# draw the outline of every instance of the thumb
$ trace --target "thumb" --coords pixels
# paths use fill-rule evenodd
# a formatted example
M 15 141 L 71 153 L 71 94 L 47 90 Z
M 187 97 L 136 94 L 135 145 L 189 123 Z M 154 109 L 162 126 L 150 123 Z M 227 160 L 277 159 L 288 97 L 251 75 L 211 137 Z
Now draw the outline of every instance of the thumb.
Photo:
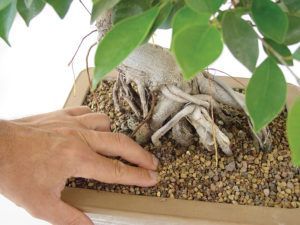
M 55 225 L 93 225 L 93 223 L 84 213 L 60 200 L 61 199 L 56 199 L 58 200 L 53 200 L 52 205 L 51 202 L 47 203 L 52 206 L 50 210 L 48 210 L 47 215 L 45 219 Z

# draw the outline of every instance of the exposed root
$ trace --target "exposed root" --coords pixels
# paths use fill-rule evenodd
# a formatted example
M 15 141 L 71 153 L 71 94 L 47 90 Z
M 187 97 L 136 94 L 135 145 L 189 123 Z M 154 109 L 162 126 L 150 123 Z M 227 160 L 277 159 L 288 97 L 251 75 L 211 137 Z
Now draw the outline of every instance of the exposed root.
M 185 103 L 190 102 L 203 107 L 207 108 L 209 107 L 209 103 L 208 102 L 201 99 L 201 95 L 200 95 L 196 97 L 193 96 L 188 94 L 180 89 L 173 85 L 169 85 L 162 88 L 162 93 L 167 97 L 173 100 L 181 103 Z
M 126 101 L 138 118 L 144 118 L 132 135 L 143 141 L 148 140 L 149 134 L 154 134 L 150 137 L 154 145 L 160 145 L 160 138 L 172 129 L 172 137 L 179 143 L 186 146 L 192 142 L 194 135 L 193 126 L 199 138 L 199 141 L 210 151 L 216 151 L 217 146 L 227 155 L 232 155 L 229 138 L 223 133 L 215 123 L 214 119 L 209 114 L 208 110 L 213 108 L 216 114 L 226 123 L 229 121 L 228 116 L 223 113 L 220 105 L 224 104 L 235 108 L 244 110 L 247 116 L 247 110 L 244 95 L 235 91 L 226 84 L 207 72 L 202 73 L 192 80 L 188 82 L 183 80 L 179 70 L 171 54 L 166 50 L 160 47 L 149 44 L 146 44 L 135 50 L 119 67 L 120 75 L 113 89 L 113 96 L 115 107 L 119 109 L 119 95 Z M 270 138 L 267 128 L 260 133 L 254 135 L 259 142 L 259 146 L 269 146 Z M 153 98 L 149 99 L 148 91 L 155 91 L 157 90 L 158 100 Z M 136 88 L 130 86 L 135 82 Z M 151 101 L 151 107 L 149 107 Z
M 165 134 L 173 127 L 183 118 L 187 116 L 192 113 L 195 109 L 195 105 L 188 105 L 180 111 L 170 120 L 163 126 L 159 129 L 152 135 L 151 139 L 154 145 L 159 146 L 161 145 L 161 143 L 159 139 Z
M 118 77 L 113 87 L 112 95 L 113 97 L 114 108 L 118 111 L 120 111 L 120 105 L 119 100 L 118 91 L 120 87 L 120 83 L 119 78 L 120 80 L 120 75 L 118 75 Z
M 157 99 L 156 94 L 152 93 L 151 94 L 152 98 L 151 107 L 149 112 L 145 119 L 139 124 L 133 132 L 132 131 L 131 137 L 134 137 L 135 135 L 144 124 L 148 123 L 151 118 L 153 114 L 155 105 L 157 101 Z
M 172 129 L 172 137 L 175 141 L 183 146 L 187 146 L 191 145 L 192 142 L 195 135 L 192 129 L 192 127 L 188 120 L 184 118 L 182 118 Z
M 142 111 L 143 113 L 143 118 L 146 118 L 148 114 L 148 106 L 146 98 L 146 93 L 145 88 L 142 84 L 142 83 L 137 81 L 136 83 L 138 92 L 140 98 Z

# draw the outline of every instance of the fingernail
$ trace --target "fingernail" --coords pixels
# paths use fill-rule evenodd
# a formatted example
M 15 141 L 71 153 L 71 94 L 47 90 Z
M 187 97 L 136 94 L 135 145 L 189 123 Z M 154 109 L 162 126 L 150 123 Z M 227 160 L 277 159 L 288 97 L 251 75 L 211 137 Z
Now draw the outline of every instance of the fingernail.
M 158 178 L 158 173 L 154 171 L 148 170 L 150 171 L 148 171 L 151 178 L 151 179 L 156 181 L 157 183 L 159 179 Z
M 152 154 L 153 162 L 154 165 L 156 169 L 157 168 L 159 164 L 159 160 L 153 155 Z

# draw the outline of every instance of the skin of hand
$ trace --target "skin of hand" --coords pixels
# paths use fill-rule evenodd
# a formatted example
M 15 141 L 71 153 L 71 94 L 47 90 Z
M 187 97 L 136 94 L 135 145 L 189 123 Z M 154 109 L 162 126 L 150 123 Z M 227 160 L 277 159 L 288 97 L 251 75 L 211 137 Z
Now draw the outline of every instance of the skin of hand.
M 24 208 L 35 217 L 45 220 L 56 225 L 89 225 L 93 224 L 85 214 L 63 202 L 60 197 L 67 179 L 71 177 L 82 177 L 108 183 L 114 183 L 147 187 L 155 185 L 159 180 L 156 171 L 159 161 L 151 154 L 145 150 L 125 135 L 110 132 L 110 122 L 108 117 L 103 114 L 92 113 L 88 107 L 77 107 L 46 114 L 39 115 L 13 121 L 0 121 L 0 192 L 18 205 Z M 105 156 L 118 156 L 138 166 L 129 166 L 117 160 L 111 159 Z

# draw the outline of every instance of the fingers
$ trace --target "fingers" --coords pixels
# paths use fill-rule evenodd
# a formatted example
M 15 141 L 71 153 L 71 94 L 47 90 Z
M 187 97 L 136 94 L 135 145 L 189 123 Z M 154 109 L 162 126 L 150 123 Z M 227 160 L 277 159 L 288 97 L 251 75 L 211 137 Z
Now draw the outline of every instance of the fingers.
M 149 152 L 145 150 L 139 145 L 131 139 L 125 135 L 118 133 L 105 132 L 87 131 L 83 131 L 81 134 L 84 136 L 85 140 L 92 149 L 97 152 L 104 155 L 109 156 L 119 156 L 127 161 L 135 164 L 147 169 L 156 170 L 159 162 L 157 158 Z
M 61 200 L 57 198 L 53 198 L 48 201 L 47 204 L 49 208 L 43 210 L 42 214 L 36 216 L 48 221 L 55 225 L 93 225 L 92 221 L 82 212 L 77 209 L 70 206 Z
M 78 121 L 87 128 L 92 130 L 103 131 L 110 131 L 110 121 L 109 117 L 104 114 L 100 113 L 88 113 L 83 115 L 77 116 Z
M 77 175 L 76 176 L 84 177 L 90 179 L 94 179 L 106 183 L 115 183 L 127 185 L 134 185 L 144 187 L 154 186 L 158 181 L 158 176 L 156 172 L 149 170 L 143 168 L 130 166 L 123 163 L 117 160 L 113 160 L 96 154 L 92 152 L 93 154 L 90 160 L 84 162 L 81 165 Z
M 72 116 L 79 116 L 87 113 L 91 113 L 92 112 L 90 108 L 87 106 L 79 106 L 81 107 L 67 108 L 63 110 L 68 114 Z

